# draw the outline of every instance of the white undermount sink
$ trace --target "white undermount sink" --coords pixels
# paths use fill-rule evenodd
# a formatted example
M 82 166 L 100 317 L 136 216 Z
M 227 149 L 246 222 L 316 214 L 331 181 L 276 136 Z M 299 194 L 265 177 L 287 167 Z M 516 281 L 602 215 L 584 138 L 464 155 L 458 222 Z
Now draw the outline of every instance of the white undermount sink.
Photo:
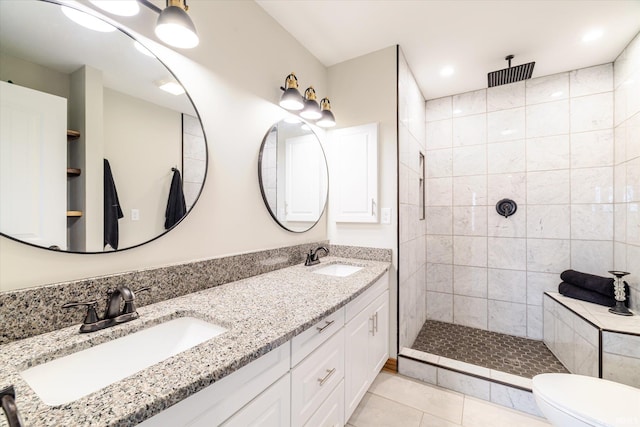
M 337 264 L 330 264 L 324 267 L 314 270 L 313 269 L 313 273 L 339 277 L 345 277 L 350 275 L 362 269 L 363 267 L 356 266 L 344 264 Z
M 54 406 L 68 403 L 105 387 L 225 332 L 224 328 L 193 317 L 180 317 L 145 329 L 48 362 L 22 371 L 20 374 L 42 400 L 46 404 Z

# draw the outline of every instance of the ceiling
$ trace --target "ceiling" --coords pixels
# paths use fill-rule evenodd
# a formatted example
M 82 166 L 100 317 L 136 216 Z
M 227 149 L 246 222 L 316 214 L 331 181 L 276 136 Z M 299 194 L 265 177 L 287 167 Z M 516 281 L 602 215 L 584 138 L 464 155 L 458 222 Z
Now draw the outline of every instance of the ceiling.
M 487 73 L 507 67 L 504 57 L 509 54 L 515 55 L 512 65 L 536 61 L 533 78 L 613 61 L 640 30 L 640 0 L 362 0 L 255 0 L 258 4 L 327 67 L 396 44 L 400 45 L 426 100 L 487 87 Z M 590 42 L 582 42 L 583 35 L 592 30 L 602 30 L 602 36 Z M 453 67 L 453 74 L 447 77 L 440 76 L 443 67 Z

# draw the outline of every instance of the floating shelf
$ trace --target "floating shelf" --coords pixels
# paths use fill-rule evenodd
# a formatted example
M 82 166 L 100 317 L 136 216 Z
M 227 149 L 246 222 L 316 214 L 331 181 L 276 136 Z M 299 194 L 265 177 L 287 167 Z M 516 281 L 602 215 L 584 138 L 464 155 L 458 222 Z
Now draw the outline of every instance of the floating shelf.
M 83 214 L 82 211 L 67 211 L 67 217 L 82 217 Z
M 77 176 L 81 175 L 81 169 L 77 168 L 67 168 L 67 176 Z
M 79 138 L 80 136 L 80 132 L 75 130 L 67 130 L 67 136 L 68 140 L 74 140 Z

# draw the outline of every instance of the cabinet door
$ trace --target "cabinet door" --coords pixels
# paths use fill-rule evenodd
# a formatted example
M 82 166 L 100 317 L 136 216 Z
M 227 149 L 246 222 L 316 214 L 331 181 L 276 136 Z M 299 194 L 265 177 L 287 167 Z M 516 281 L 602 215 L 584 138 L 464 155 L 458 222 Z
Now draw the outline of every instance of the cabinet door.
M 373 311 L 373 333 L 370 338 L 368 354 L 369 358 L 370 376 L 372 382 L 385 364 L 388 359 L 389 353 L 389 293 L 386 291 L 376 299 L 372 305 Z
M 377 127 L 377 123 L 330 131 L 331 142 L 329 162 L 336 185 L 332 182 L 332 207 L 332 217 L 337 222 L 345 222 L 374 223 L 378 222 L 377 169 Z
M 303 427 L 340 427 L 344 426 L 344 381 L 341 381 L 331 394 L 318 409 L 315 413 L 306 423 Z
M 285 427 L 290 425 L 290 375 L 288 372 L 286 375 L 258 396 L 222 425 L 226 427 Z
M 353 318 L 345 327 L 345 424 L 351 416 L 371 384 L 370 376 L 371 368 L 368 359 L 368 353 L 369 339 L 373 330 L 373 312 L 367 307 Z

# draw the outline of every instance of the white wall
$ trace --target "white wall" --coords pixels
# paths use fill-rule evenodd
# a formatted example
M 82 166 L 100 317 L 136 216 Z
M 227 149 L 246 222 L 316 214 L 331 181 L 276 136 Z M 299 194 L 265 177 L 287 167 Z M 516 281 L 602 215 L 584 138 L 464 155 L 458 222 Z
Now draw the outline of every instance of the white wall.
M 192 213 L 173 231 L 159 239 L 141 247 L 122 252 L 94 255 L 81 255 L 58 253 L 31 247 L 0 237 L 0 291 L 108 274 L 321 240 L 327 239 L 326 222 L 324 218 L 308 233 L 294 234 L 281 229 L 271 218 L 263 202 L 258 185 L 257 166 L 258 152 L 263 136 L 272 124 L 284 116 L 283 110 L 276 106 L 286 74 L 295 71 L 303 87 L 313 84 L 320 96 L 327 92 L 327 69 L 253 2 L 190 0 L 190 13 L 202 40 L 197 48 L 177 53 L 150 42 L 149 47 L 171 68 L 193 98 L 203 122 L 209 149 L 209 171 L 203 192 Z M 142 16 L 138 18 L 122 18 L 123 22 L 136 22 L 130 26 L 151 38 L 157 15 L 143 7 Z
M 426 105 L 428 173 L 427 192 L 427 314 L 428 318 L 537 339 L 542 338 L 542 295 L 545 290 L 557 290 L 560 272 L 570 268 L 607 277 L 613 265 L 613 64 L 593 67 L 428 101 Z M 516 214 L 506 219 L 496 214 L 495 205 L 501 198 L 511 198 L 519 204 Z
M 119 248 L 125 248 L 149 240 L 164 232 L 165 213 L 171 181 L 173 176 L 172 167 L 181 168 L 182 158 L 182 119 L 180 113 L 116 91 L 104 88 L 104 157 L 109 161 L 124 217 L 118 221 L 119 231 Z M 132 221 L 131 209 L 137 209 L 141 218 L 137 221 Z M 153 155 L 153 161 L 149 160 Z
M 397 125 L 396 102 L 396 46 L 391 47 L 329 67 L 329 96 L 337 122 L 337 128 L 341 128 L 378 122 L 378 176 L 379 208 L 392 208 L 391 224 L 371 224 L 337 223 L 331 219 L 331 213 L 328 220 L 328 237 L 332 244 L 371 247 L 388 248 L 393 250 L 390 278 L 391 294 L 390 331 L 391 357 L 395 357 L 396 341 L 397 271 L 398 265 L 397 242 Z M 330 192 L 336 183 L 330 179 Z
M 420 193 L 420 180 L 422 173 L 419 154 L 426 154 L 425 145 L 425 100 L 403 55 L 400 51 L 399 60 L 398 93 L 399 117 L 399 186 L 400 222 L 399 227 L 399 301 L 400 318 L 399 339 L 400 347 L 412 345 L 426 319 L 426 259 L 425 255 L 426 245 L 426 219 L 420 219 L 421 200 Z
M 70 90 L 70 78 L 68 74 L 62 73 L 35 63 L 31 62 L 0 52 L 0 80 L 5 81 L 11 80 L 15 84 L 44 92 L 63 97 L 68 99 Z
M 615 207 L 615 224 L 614 243 L 615 269 L 631 272 L 625 277 L 631 288 L 631 302 L 634 310 L 640 310 L 640 35 L 637 35 L 614 62 L 615 110 L 615 155 L 614 159 Z

